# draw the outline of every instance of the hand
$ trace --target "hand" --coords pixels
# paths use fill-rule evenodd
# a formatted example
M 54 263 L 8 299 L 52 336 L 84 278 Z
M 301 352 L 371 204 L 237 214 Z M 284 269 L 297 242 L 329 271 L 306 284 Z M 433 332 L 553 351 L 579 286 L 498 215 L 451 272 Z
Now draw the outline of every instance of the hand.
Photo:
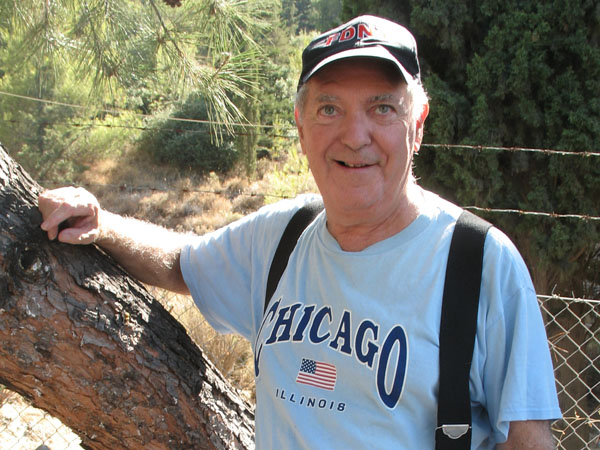
M 83 188 L 65 187 L 46 191 L 38 196 L 39 209 L 43 218 L 41 228 L 46 231 L 50 240 L 57 239 L 61 242 L 72 244 L 89 244 L 95 242 L 100 235 L 100 215 L 102 211 L 96 197 Z

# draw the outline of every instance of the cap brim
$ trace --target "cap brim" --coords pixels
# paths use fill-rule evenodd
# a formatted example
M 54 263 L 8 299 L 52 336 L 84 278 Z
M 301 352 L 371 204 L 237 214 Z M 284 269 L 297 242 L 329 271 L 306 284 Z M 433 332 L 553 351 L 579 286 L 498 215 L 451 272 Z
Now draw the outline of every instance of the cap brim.
M 320 62 L 309 72 L 302 78 L 302 84 L 306 83 L 314 74 L 327 65 L 339 60 L 358 57 L 375 58 L 388 61 L 394 64 L 401 73 L 407 83 L 414 81 L 415 77 L 412 76 L 388 50 L 381 46 L 369 46 L 349 49 L 330 56 Z

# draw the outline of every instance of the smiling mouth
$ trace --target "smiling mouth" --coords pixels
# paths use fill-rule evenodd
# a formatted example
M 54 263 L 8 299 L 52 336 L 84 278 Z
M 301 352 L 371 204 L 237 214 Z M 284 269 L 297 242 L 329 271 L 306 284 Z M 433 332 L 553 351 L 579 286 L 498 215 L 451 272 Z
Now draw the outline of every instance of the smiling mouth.
M 342 161 L 337 161 L 337 163 L 345 167 L 350 168 L 361 168 L 368 167 L 371 165 L 369 164 L 355 164 L 349 163 Z

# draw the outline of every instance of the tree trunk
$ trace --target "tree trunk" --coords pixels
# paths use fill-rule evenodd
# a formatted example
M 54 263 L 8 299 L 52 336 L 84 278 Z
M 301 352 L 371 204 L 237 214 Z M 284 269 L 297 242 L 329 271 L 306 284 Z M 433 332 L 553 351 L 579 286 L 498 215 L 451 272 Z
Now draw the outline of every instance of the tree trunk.
M 84 447 L 92 449 L 198 449 L 253 448 L 253 412 L 192 341 L 182 326 L 136 281 L 131 278 L 95 246 L 73 246 L 49 241 L 40 228 L 41 218 L 36 205 L 40 187 L 11 159 L 0 144 L 0 343 L 0 383 L 28 398 L 37 407 L 60 419 L 80 436 Z

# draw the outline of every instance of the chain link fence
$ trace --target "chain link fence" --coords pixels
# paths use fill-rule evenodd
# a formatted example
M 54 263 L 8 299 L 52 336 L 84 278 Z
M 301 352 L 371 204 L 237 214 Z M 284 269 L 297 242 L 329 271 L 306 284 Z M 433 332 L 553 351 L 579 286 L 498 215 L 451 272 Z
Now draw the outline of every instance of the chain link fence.
M 587 301 L 569 300 L 557 297 L 540 297 L 540 304 L 544 317 L 552 355 L 559 398 L 563 419 L 554 423 L 553 428 L 561 449 L 574 450 L 588 449 L 600 450 L 600 301 Z
M 551 424 L 560 450 L 600 450 L 600 301 L 583 301 L 558 297 L 548 297 L 540 296 L 539 301 L 544 317 L 555 370 L 557 388 L 564 418 Z M 56 419 L 30 405 L 24 398 L 3 388 L 0 392 L 0 450 L 81 450 L 80 440 L 71 430 Z M 240 358 L 240 353 L 249 352 L 249 347 L 238 338 L 229 336 L 221 337 L 207 331 L 208 327 L 188 297 L 164 296 L 160 300 L 188 329 L 191 335 L 203 348 L 210 347 L 206 353 L 234 383 L 246 391 L 250 390 L 252 373 L 250 365 L 244 358 Z

